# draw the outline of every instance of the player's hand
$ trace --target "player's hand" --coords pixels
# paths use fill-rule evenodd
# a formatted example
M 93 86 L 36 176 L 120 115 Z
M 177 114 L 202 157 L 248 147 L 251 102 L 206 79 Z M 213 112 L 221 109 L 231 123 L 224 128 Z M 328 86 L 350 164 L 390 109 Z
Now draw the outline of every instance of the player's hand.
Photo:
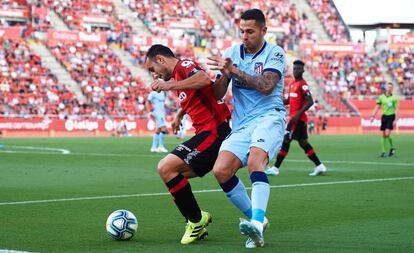
M 216 56 L 211 56 L 206 58 L 211 61 L 207 62 L 207 65 L 211 66 L 210 69 L 212 70 L 216 70 L 220 71 L 223 75 L 228 76 L 230 76 L 232 72 L 233 68 L 233 63 L 231 59 L 230 58 L 226 58 L 224 59 L 220 57 Z
M 294 115 L 290 120 L 287 126 L 288 127 L 286 128 L 290 130 L 295 123 L 297 123 L 297 122 L 299 119 L 299 115 Z
M 171 90 L 171 89 L 173 82 L 166 82 L 162 80 L 158 79 L 159 80 L 155 80 L 151 85 L 151 89 L 158 92 Z
M 374 116 L 371 116 L 370 119 L 371 122 L 373 122 L 375 118 Z
M 174 134 L 178 134 L 177 133 L 180 129 L 181 123 L 181 119 L 180 117 L 176 117 L 173 122 L 171 126 L 172 128 L 172 130 Z

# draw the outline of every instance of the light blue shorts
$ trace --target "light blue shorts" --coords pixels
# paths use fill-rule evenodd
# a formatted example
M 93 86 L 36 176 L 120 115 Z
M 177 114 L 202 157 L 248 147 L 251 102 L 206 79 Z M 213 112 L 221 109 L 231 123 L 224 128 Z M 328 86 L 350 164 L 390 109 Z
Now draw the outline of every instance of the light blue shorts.
M 163 114 L 154 114 L 154 116 L 156 124 L 156 128 L 160 128 L 166 126 L 166 124 L 165 115 Z
M 225 150 L 233 153 L 238 157 L 244 166 L 246 167 L 250 149 L 252 147 L 257 147 L 265 151 L 268 155 L 269 161 L 274 158 L 274 157 L 280 149 L 283 141 L 286 124 L 286 115 L 285 111 L 275 111 L 270 112 L 267 114 L 257 118 L 240 128 L 232 132 L 222 144 L 220 150 L 221 151 Z

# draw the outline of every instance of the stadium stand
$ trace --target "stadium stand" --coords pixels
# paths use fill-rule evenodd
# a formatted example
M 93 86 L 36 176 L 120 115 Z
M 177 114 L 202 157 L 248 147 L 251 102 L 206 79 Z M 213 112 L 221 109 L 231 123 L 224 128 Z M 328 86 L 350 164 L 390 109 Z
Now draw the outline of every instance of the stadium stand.
M 40 0 L 36 1 L 16 0 L 1 1 L 0 8 L 1 52 L 1 92 L 0 114 L 26 117 L 30 115 L 49 115 L 64 118 L 80 115 L 93 118 L 118 117 L 145 117 L 144 104 L 149 86 L 132 75 L 131 70 L 126 67 L 111 49 L 114 43 L 132 55 L 135 63 L 143 68 L 146 50 L 152 43 L 163 43 L 174 49 L 179 57 L 192 58 L 198 61 L 196 52 L 215 53 L 228 47 L 237 40 L 215 25 L 213 19 L 201 7 L 198 0 L 150 0 L 146 1 L 130 0 L 121 0 L 147 27 L 153 35 L 133 34 L 130 24 L 117 13 L 112 0 Z M 236 29 L 240 19 L 241 11 L 248 8 L 260 8 L 264 10 L 268 20 L 269 41 L 278 43 L 295 56 L 300 48 L 312 74 L 318 84 L 318 90 L 323 93 L 323 103 L 317 103 L 313 111 L 328 111 L 335 114 L 358 115 L 358 109 L 352 105 L 352 101 L 370 99 L 380 94 L 385 82 L 384 71 L 388 71 L 398 84 L 402 95 L 409 99 L 414 96 L 413 74 L 413 48 L 411 44 L 395 47 L 374 55 L 356 50 L 338 53 L 327 51 L 307 51 L 302 42 L 324 47 L 315 43 L 317 35 L 308 29 L 308 19 L 306 13 L 300 13 L 294 4 L 288 0 L 275 0 L 231 1 L 214 0 L 217 7 Z M 60 42 L 55 43 L 45 42 L 50 50 L 78 84 L 86 101 L 81 103 L 65 84 L 59 83 L 59 75 L 53 75 L 47 67 L 42 65 L 39 56 L 30 51 L 28 44 L 33 39 L 48 40 L 54 26 L 51 22 L 49 14 L 53 9 L 71 30 L 64 34 L 55 34 L 59 38 L 69 38 L 81 31 L 93 41 L 105 33 L 103 44 L 96 45 L 82 41 Z M 349 32 L 332 0 L 305 0 L 311 6 L 338 47 L 349 46 Z M 171 95 L 168 99 L 169 108 L 175 108 L 177 103 L 175 95 Z M 380 59 L 388 69 L 381 69 Z M 231 105 L 231 93 L 226 100 Z M 17 47 L 16 52 L 11 52 L 11 47 Z M 328 110 L 325 103 L 334 109 Z
M 91 0 L 87 1 L 83 0 L 44 0 L 44 4 L 51 7 L 62 19 L 67 25 L 71 29 L 89 31 L 107 31 L 111 35 L 107 38 L 114 40 L 118 39 L 122 34 L 129 33 L 133 30 L 125 18 L 124 20 L 120 19 L 116 12 L 112 1 L 106 0 Z
M 79 82 L 83 93 L 86 97 L 93 117 L 97 117 L 101 115 L 116 116 L 120 117 L 134 115 L 141 115 L 144 113 L 142 103 L 139 103 L 141 97 L 145 94 L 146 88 L 140 79 L 134 78 L 131 74 L 130 70 L 125 67 L 107 45 L 90 45 L 79 42 L 74 44 L 67 44 L 59 43 L 56 45 L 49 45 L 50 50 L 55 56 L 66 68 L 70 73 L 75 81 Z
M 176 0 L 161 0 L 157 1 L 153 0 L 148 1 L 132 0 L 127 4 L 139 19 L 140 18 L 153 35 L 161 37 L 170 36 L 177 38 L 190 38 L 194 46 L 206 46 L 206 44 L 214 38 L 219 37 L 223 37 L 224 33 L 220 29 L 215 29 L 213 19 L 201 7 L 198 3 L 198 0 L 186 0 L 182 1 Z
M 342 19 L 338 11 L 332 1 L 333 0 L 307 0 L 313 9 L 317 14 L 320 20 L 324 26 L 326 30 L 331 37 L 334 42 L 349 42 L 350 38 L 349 31 Z
M 407 98 L 414 98 L 414 47 L 401 47 L 403 48 L 391 49 L 387 51 L 383 51 L 381 55 L 385 61 L 388 67 L 388 71 L 393 75 L 399 85 L 400 90 L 402 95 L 403 95 Z
M 27 44 L 24 40 L 13 41 L 0 39 L 0 66 L 1 70 L 0 77 L 0 91 L 1 96 L 0 103 L 0 114 L 12 117 L 26 117 L 52 115 L 63 115 L 67 113 L 73 114 L 79 112 L 74 109 L 79 104 L 73 93 L 63 84 L 58 82 L 57 78 L 52 74 L 48 68 L 42 65 L 41 60 L 37 55 L 32 52 Z
M 232 22 L 237 30 L 240 19 L 240 14 L 243 10 L 251 8 L 257 8 L 265 10 L 265 16 L 267 17 L 268 33 L 274 35 L 278 44 L 283 46 L 286 50 L 293 50 L 295 45 L 299 44 L 300 40 L 305 40 L 314 41 L 316 35 L 307 29 L 307 25 L 308 21 L 305 12 L 301 16 L 298 12 L 295 5 L 288 0 L 276 0 L 266 1 L 262 0 L 254 1 L 248 1 L 244 0 L 240 1 L 233 0 L 229 1 L 219 0 L 215 0 L 217 5 L 227 16 L 232 18 Z

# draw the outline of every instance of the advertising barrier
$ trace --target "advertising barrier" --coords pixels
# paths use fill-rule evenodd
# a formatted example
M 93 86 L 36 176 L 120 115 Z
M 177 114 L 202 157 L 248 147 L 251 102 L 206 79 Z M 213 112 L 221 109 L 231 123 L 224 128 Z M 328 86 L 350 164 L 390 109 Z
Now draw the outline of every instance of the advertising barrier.
M 66 31 L 48 30 L 48 42 L 50 45 L 54 45 L 58 43 L 73 43 L 80 42 L 94 44 L 106 44 L 106 34 L 104 33 L 94 33 L 90 32 L 74 31 Z
M 142 136 L 152 134 L 155 129 L 155 122 L 151 119 L 129 119 L 125 118 L 113 119 L 58 119 L 36 118 L 27 119 L 13 118 L 3 118 L 0 118 L 0 130 L 3 137 L 48 136 L 52 137 L 63 136 L 106 136 L 117 135 L 120 129 L 126 128 L 129 136 Z M 326 129 L 322 129 L 322 118 L 310 117 L 310 121 L 313 121 L 316 133 L 321 134 L 352 134 L 375 133 L 379 132 L 380 121 L 379 117 L 372 121 L 367 117 L 326 117 L 327 126 Z M 414 116 L 398 118 L 396 122 L 396 133 L 414 133 Z M 187 127 L 191 135 L 192 128 L 190 123 Z M 167 127 L 170 128 L 172 122 L 167 121 Z

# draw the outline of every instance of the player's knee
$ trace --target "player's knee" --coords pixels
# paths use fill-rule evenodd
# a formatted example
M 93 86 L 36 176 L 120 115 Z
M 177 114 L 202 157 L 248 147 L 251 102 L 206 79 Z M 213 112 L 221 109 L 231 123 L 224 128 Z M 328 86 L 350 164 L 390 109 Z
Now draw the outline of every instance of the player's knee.
M 158 174 L 159 174 L 161 178 L 165 178 L 170 171 L 171 169 L 169 165 L 168 164 L 168 163 L 165 158 L 161 160 L 160 160 L 157 167 Z
M 249 170 L 250 173 L 256 171 L 264 171 L 265 169 L 261 164 L 256 161 L 252 159 L 249 159 L 247 162 L 247 166 Z
M 302 148 L 305 148 L 308 143 L 307 140 L 301 140 L 300 139 L 299 144 Z
M 232 176 L 230 170 L 226 169 L 226 167 L 219 165 L 215 165 L 212 171 L 215 177 L 219 183 L 223 183 L 230 179 L 233 175 Z

